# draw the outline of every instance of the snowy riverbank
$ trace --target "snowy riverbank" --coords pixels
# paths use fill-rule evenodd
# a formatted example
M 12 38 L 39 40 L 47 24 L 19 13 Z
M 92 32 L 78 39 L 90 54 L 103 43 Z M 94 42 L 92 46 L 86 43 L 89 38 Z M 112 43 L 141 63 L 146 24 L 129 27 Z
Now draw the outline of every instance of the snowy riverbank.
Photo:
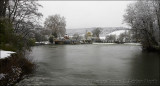
M 142 44 L 138 43 L 125 43 L 123 44 L 131 45 L 135 45 L 140 46 Z
M 140 46 L 142 44 L 138 43 L 124 43 L 122 44 L 131 45 L 135 45 Z M 94 44 L 98 44 L 96 45 L 102 44 L 110 45 L 114 44 L 118 44 L 116 43 L 92 43 Z
M 94 44 L 98 44 L 96 45 L 103 44 L 110 44 L 108 45 L 113 44 L 117 44 L 115 43 L 91 43 Z
M 18 82 L 24 78 L 25 78 L 25 76 L 30 74 L 34 72 L 35 70 L 35 64 L 33 62 L 26 58 L 25 57 L 24 55 L 20 53 L 16 53 L 12 51 L 10 51 L 0 50 L 0 86 L 10 86 L 14 85 Z
M 10 55 L 16 52 L 10 51 L 0 50 L 0 59 L 6 58 L 10 56 L 12 56 Z

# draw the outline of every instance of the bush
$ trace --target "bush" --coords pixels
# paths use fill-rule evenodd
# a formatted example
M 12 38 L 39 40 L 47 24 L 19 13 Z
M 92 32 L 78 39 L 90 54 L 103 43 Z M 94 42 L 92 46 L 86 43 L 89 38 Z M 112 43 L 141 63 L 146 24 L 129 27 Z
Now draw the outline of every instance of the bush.
M 2 79 L 0 85 L 1 86 L 11 85 L 15 84 L 15 83 L 23 78 L 23 76 L 34 72 L 36 67 L 36 65 L 28 59 L 26 58 L 21 54 L 13 54 L 11 57 L 3 59 L 0 59 L 0 74 L 6 74 L 5 78 Z
M 16 40 L 13 38 L 15 38 L 13 34 L 13 29 L 11 24 L 9 23 L 7 22 L 9 21 L 2 19 L 4 20 L 0 19 L 0 49 L 9 50 L 15 51 L 16 49 L 14 45 L 13 47 L 13 43 L 15 43 L 11 40 Z
M 49 38 L 49 42 L 52 43 L 53 43 L 53 36 L 50 36 Z
M 34 46 L 36 41 L 34 41 L 36 40 L 31 38 L 29 41 L 29 45 L 32 46 Z

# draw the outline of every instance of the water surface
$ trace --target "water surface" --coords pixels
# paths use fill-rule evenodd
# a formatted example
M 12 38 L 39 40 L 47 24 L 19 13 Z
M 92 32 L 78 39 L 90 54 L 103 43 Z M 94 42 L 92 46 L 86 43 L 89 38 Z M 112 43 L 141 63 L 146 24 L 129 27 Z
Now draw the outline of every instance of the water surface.
M 37 72 L 28 78 L 22 81 L 17 85 L 91 85 L 95 86 L 100 85 L 154 85 L 158 85 L 160 77 L 159 72 L 159 59 L 160 55 L 156 53 L 152 53 L 142 52 L 141 48 L 140 46 L 130 45 L 126 45 L 122 44 L 118 45 L 114 44 L 115 45 L 51 45 L 39 46 L 33 47 L 32 51 L 31 56 L 34 60 L 36 60 L 38 67 Z

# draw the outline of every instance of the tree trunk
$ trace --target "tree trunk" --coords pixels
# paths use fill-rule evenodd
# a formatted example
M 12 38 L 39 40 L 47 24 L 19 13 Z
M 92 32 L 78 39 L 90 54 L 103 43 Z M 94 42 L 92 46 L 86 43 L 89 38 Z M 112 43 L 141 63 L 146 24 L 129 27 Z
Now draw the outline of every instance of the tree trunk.
M 0 7 L 1 5 L 0 12 L 0 17 L 5 17 L 6 13 L 6 11 L 7 5 L 9 0 L 0 0 Z
M 159 47 L 160 45 L 160 1 L 158 1 L 158 13 L 157 17 L 158 21 L 159 33 Z

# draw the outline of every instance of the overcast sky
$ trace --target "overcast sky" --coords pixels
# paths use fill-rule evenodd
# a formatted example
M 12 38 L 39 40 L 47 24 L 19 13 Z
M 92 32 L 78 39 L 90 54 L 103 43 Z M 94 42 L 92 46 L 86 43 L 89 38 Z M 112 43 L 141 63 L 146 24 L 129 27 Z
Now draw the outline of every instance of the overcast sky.
M 132 2 L 130 1 L 39 1 L 39 3 L 44 7 L 39 9 L 39 11 L 43 13 L 42 24 L 45 20 L 45 18 L 46 18 L 50 15 L 60 14 L 60 15 L 65 17 L 66 19 L 66 27 L 67 29 L 80 28 L 100 27 L 119 27 L 123 26 L 126 27 L 126 24 L 122 24 L 123 22 L 123 16 L 125 12 L 125 8 L 126 9 L 128 4 Z

